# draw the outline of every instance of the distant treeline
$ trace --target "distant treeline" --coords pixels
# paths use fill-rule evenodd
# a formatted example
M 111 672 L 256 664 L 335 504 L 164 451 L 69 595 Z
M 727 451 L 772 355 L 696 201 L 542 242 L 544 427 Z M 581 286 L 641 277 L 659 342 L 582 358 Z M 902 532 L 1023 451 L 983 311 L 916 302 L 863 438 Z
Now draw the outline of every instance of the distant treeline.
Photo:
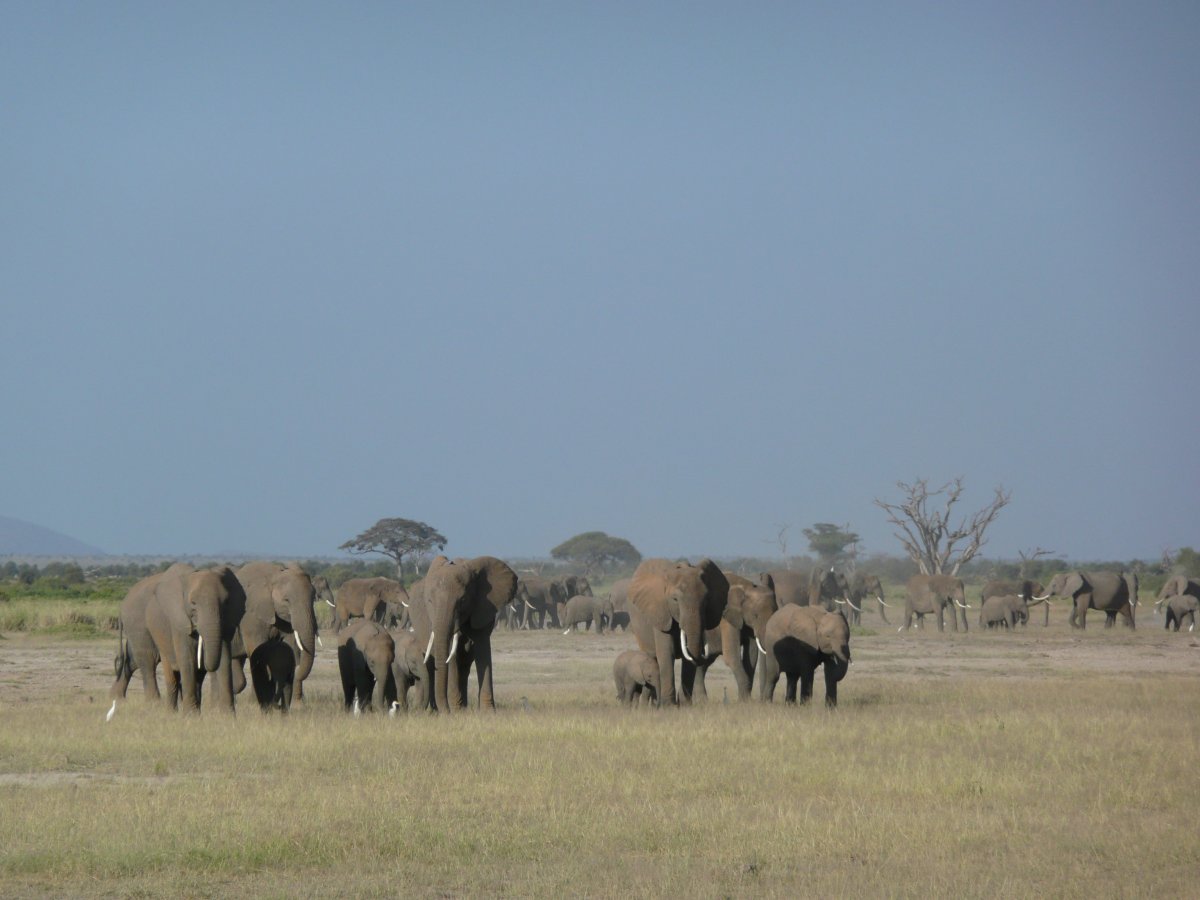
M 0 597 L 121 598 L 135 581 L 166 569 L 171 561 L 126 561 L 84 565 L 66 560 L 39 563 L 8 561 L 0 564 Z M 1024 576 L 1047 584 L 1055 573 L 1075 569 L 1124 571 L 1138 574 L 1146 591 L 1156 592 L 1166 577 L 1176 572 L 1200 578 L 1200 553 L 1186 547 L 1157 561 L 1133 560 L 1070 561 L 1059 558 L 1041 558 L 1024 561 L 976 559 L 965 565 L 958 575 L 973 583 L 995 578 L 1011 579 Z M 388 559 L 359 559 L 337 560 L 306 559 L 297 561 L 312 575 L 323 575 L 335 590 L 351 578 L 396 577 L 396 565 Z M 726 571 L 754 578 L 760 572 L 787 568 L 799 571 L 809 570 L 819 563 L 812 556 L 770 557 L 743 557 L 715 557 L 715 561 Z M 842 567 L 875 574 L 888 582 L 902 583 L 918 571 L 915 563 L 904 557 L 875 554 L 838 564 Z M 548 577 L 572 572 L 571 563 L 535 558 L 507 560 L 519 574 L 537 574 Z M 418 579 L 427 564 L 426 560 L 417 570 L 405 565 L 404 581 L 409 584 Z M 616 569 L 605 572 L 605 581 L 633 574 Z M 195 559 L 194 564 L 201 568 L 224 561 Z

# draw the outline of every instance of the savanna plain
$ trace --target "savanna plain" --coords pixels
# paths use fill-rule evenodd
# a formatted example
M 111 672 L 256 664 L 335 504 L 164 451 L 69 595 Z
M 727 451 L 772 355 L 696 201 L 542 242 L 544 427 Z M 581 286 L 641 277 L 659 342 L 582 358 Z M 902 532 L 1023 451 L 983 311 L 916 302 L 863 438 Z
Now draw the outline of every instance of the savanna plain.
M 1144 605 L 1137 628 L 1070 630 L 1064 609 L 1014 632 L 897 631 L 869 613 L 850 638 L 853 660 L 834 712 L 823 708 L 820 675 L 813 705 L 793 706 L 738 702 L 730 671 L 720 661 L 708 672 L 708 702 L 678 709 L 625 710 L 616 703 L 611 660 L 636 642 L 626 633 L 495 632 L 496 713 L 348 717 L 341 708 L 336 659 L 329 640 L 290 715 L 263 715 L 243 694 L 236 714 L 173 715 L 143 700 L 139 678 L 111 722 L 104 722 L 116 640 L 71 629 L 0 633 L 0 894 L 6 897 L 583 896 L 1194 897 L 1199 895 L 1200 634 L 1167 633 Z

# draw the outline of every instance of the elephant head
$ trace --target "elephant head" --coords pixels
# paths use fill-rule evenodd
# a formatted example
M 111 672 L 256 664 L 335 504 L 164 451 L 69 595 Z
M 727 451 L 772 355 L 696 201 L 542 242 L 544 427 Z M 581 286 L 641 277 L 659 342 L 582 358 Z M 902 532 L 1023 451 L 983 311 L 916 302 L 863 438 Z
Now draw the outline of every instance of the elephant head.
M 766 624 L 777 609 L 773 580 L 769 574 L 762 574 L 760 578 L 760 584 L 755 584 L 731 575 L 727 598 L 727 604 L 722 617 L 738 631 L 747 627 L 754 633 L 759 652 L 765 652 L 760 639 Z
M 449 560 L 439 556 L 431 565 L 424 579 L 422 591 L 431 629 L 426 654 L 433 653 L 435 701 L 441 710 L 449 710 L 448 669 L 463 641 L 468 641 L 477 667 L 481 707 L 493 707 L 490 637 L 500 610 L 513 599 L 517 588 L 517 575 L 506 563 L 492 557 Z M 453 687 L 455 706 L 465 705 L 456 679 Z
M 326 577 L 321 575 L 311 577 L 316 600 L 325 602 L 328 606 L 336 608 L 334 594 L 330 585 Z
M 828 666 L 832 660 L 842 677 L 851 662 L 849 643 L 849 626 L 844 616 L 839 613 L 831 613 L 822 618 L 817 626 L 817 635 L 820 652 L 825 656 L 825 665 Z
M 317 628 L 314 606 L 316 591 L 312 580 L 304 570 L 297 566 L 287 566 L 275 576 L 271 584 L 271 597 L 277 619 L 294 635 L 299 653 L 299 662 L 295 676 L 297 682 L 303 681 L 310 673 L 315 660 Z
M 838 605 L 850 602 L 850 590 L 848 581 L 844 574 L 831 567 L 827 569 L 815 569 L 810 577 L 809 588 L 809 606 L 821 606 L 832 612 Z
M 727 604 L 729 585 L 727 578 L 711 560 L 705 559 L 694 565 L 662 559 L 642 561 L 635 573 L 628 592 L 635 634 L 643 651 L 656 657 L 659 668 L 663 702 L 669 706 L 675 702 L 674 679 L 675 635 L 679 640 L 678 648 L 687 666 L 701 666 L 706 656 L 703 633 L 718 626 Z

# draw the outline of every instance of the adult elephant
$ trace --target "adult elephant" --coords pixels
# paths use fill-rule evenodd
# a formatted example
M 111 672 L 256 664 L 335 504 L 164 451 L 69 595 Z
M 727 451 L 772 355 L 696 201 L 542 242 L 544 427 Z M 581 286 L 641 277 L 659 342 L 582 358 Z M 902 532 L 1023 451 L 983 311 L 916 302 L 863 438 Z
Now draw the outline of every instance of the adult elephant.
M 544 628 L 548 623 L 558 628 L 556 593 L 558 589 L 553 587 L 551 580 L 534 575 L 524 575 L 519 578 L 515 598 L 524 606 L 523 617 L 526 627 Z
M 614 612 L 611 600 L 581 595 L 570 598 L 560 611 L 560 624 L 565 627 L 564 634 L 568 634 L 580 624 L 584 624 L 586 630 L 594 621 L 597 635 L 603 633 L 605 622 L 611 626 L 614 616 Z
M 888 605 L 885 601 L 882 584 L 878 576 L 873 574 L 856 573 L 849 581 L 849 595 L 846 612 L 848 622 L 852 625 L 860 625 L 863 606 L 869 597 L 873 597 L 879 604 L 879 613 L 884 623 L 889 624 L 885 610 Z
M 848 603 L 850 599 L 850 589 L 848 581 L 844 574 L 831 567 L 827 569 L 820 567 L 810 572 L 808 605 L 821 607 L 830 612 L 835 611 L 837 607 Z
M 439 711 L 466 708 L 466 687 L 471 664 L 475 663 L 479 709 L 494 709 L 493 676 L 491 638 L 499 611 L 512 600 L 517 590 L 517 575 L 507 564 L 493 557 L 449 560 L 440 556 L 433 561 L 422 583 L 422 610 L 412 607 L 416 638 L 425 648 L 424 660 L 428 663 L 432 654 L 434 701 Z M 451 663 L 455 665 L 454 678 L 448 677 Z
M 631 607 L 631 627 L 641 649 L 655 658 L 660 674 L 660 704 L 674 705 L 678 702 L 675 689 L 674 660 L 681 656 L 681 694 L 684 702 L 690 702 L 697 666 L 704 659 L 704 632 L 718 627 L 728 599 L 729 581 L 712 560 L 704 559 L 695 565 L 661 559 L 650 559 L 642 562 L 636 570 L 629 588 L 629 600 Z
M 628 591 L 632 578 L 624 578 L 616 581 L 609 587 L 608 598 L 613 603 L 614 616 L 611 628 L 620 627 L 624 630 L 628 630 L 630 618 Z
M 848 624 L 841 612 L 830 612 L 814 605 L 805 607 L 789 604 L 772 615 L 764 628 L 763 641 L 766 649 L 763 666 L 762 700 L 771 702 L 781 673 L 787 677 L 785 702 L 795 703 L 797 682 L 800 686 L 800 703 L 811 700 L 815 670 L 819 666 L 823 667 L 826 686 L 826 706 L 837 706 L 837 685 L 844 677 L 851 661 Z
M 965 588 L 962 580 L 954 576 L 942 574 L 932 575 L 919 574 L 911 577 L 906 584 L 905 623 L 897 630 L 905 630 L 911 627 L 913 616 L 936 613 L 939 631 L 944 631 L 944 610 L 948 607 L 951 613 L 951 623 L 954 631 L 958 632 L 958 620 L 960 610 L 964 632 L 968 630 L 966 611 L 971 608 L 965 602 Z
M 156 700 L 161 698 L 156 673 L 160 659 L 157 648 L 146 623 L 146 611 L 160 581 L 165 577 L 176 577 L 178 572 L 191 570 L 186 563 L 176 563 L 163 572 L 156 573 L 140 580 L 131 587 L 121 602 L 118 619 L 118 648 L 114 663 L 115 679 L 109 693 L 110 699 L 115 701 L 126 697 L 129 683 L 135 670 L 141 672 L 144 696 Z
M 378 623 L 368 618 L 359 618 L 339 631 L 338 646 L 338 663 L 346 710 L 358 712 L 365 709 L 387 710 L 396 699 L 396 687 L 393 674 L 396 651 L 393 637 Z
M 765 653 L 761 638 L 768 620 L 778 609 L 775 597 L 774 584 L 769 574 L 763 574 L 758 584 L 739 575 L 726 575 L 729 585 L 726 606 L 719 625 L 721 657 L 733 673 L 737 687 L 739 700 L 751 700 L 753 682 L 760 652 Z
M 1113 614 L 1106 623 L 1106 627 L 1111 627 L 1117 613 L 1121 614 L 1129 627 L 1135 628 L 1134 614 L 1131 601 L 1129 581 L 1120 573 L 1075 571 L 1056 574 L 1047 589 L 1045 599 L 1056 596 L 1071 597 L 1073 605 L 1069 620 L 1072 627 L 1086 628 L 1086 614 L 1090 608 Z
M 311 671 L 315 659 L 317 626 L 314 608 L 317 593 L 311 577 L 298 564 L 283 565 L 259 560 L 242 566 L 235 573 L 246 592 L 246 611 L 241 623 L 240 637 L 245 659 L 249 657 L 251 676 L 256 696 L 262 698 L 268 690 L 270 676 L 264 654 L 255 654 L 268 641 L 295 642 L 299 662 L 293 676 L 297 696 L 303 697 L 302 684 Z M 244 682 L 244 673 L 235 672 L 235 679 Z
M 349 579 L 338 590 L 334 608 L 334 629 L 339 632 L 351 619 L 359 617 L 374 621 L 388 627 L 394 627 L 406 618 L 406 612 L 409 607 L 409 595 L 400 582 L 384 577 Z
M 245 591 L 231 568 L 197 570 L 185 564 L 171 567 L 157 584 L 146 608 L 146 623 L 163 664 L 167 703 L 174 708 L 181 697 L 184 711 L 200 709 L 202 683 L 206 673 L 215 673 L 217 681 L 217 703 L 229 712 L 234 710 L 232 675 L 232 640 L 244 616 L 246 601 Z
M 759 582 L 765 584 L 765 579 L 769 577 L 773 585 L 777 604 L 780 608 L 790 604 L 804 606 L 809 604 L 811 573 L 786 570 L 773 570 L 760 575 Z

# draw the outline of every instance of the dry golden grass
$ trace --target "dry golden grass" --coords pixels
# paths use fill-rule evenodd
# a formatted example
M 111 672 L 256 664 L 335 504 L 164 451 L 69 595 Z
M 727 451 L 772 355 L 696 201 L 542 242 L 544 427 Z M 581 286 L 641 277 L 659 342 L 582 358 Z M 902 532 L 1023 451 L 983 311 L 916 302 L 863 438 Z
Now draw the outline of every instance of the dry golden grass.
M 722 702 L 734 684 L 720 662 L 709 675 L 709 704 L 676 710 L 625 712 L 614 701 L 610 665 L 630 636 L 497 634 L 497 714 L 348 718 L 339 711 L 333 653 L 322 653 L 303 704 L 290 717 L 261 716 L 244 701 L 237 716 L 176 716 L 144 703 L 136 686 L 112 723 L 103 723 L 113 643 L 25 638 L 0 641 L 0 895 L 337 896 L 890 896 L 1041 897 L 1196 896 L 1197 887 L 1195 750 L 1200 744 L 1200 650 L 1190 638 L 1160 631 L 1030 629 L 1025 634 L 901 635 L 882 630 L 853 638 L 855 663 L 842 687 L 840 710 Z

